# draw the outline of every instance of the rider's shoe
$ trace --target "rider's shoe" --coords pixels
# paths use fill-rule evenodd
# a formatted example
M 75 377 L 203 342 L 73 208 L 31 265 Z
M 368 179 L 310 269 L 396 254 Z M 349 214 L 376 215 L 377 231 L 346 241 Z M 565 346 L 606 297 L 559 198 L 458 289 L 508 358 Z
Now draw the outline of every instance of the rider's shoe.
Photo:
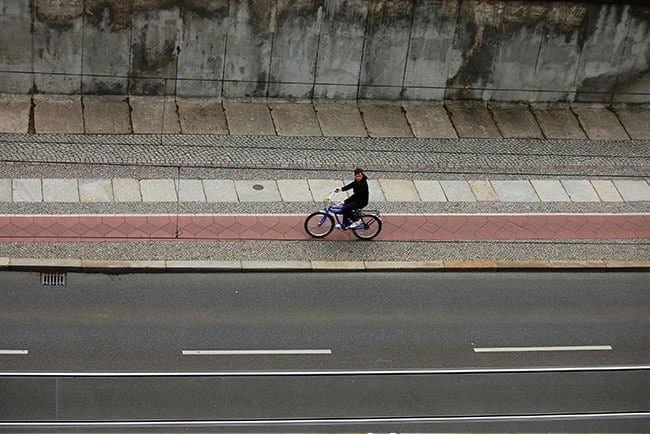
M 358 220 L 356 221 L 355 221 L 346 227 L 349 229 L 354 229 L 360 226 L 362 221 Z
M 346 230 L 350 227 L 347 223 L 343 222 L 345 223 L 339 224 L 337 223 L 335 226 L 337 229 Z

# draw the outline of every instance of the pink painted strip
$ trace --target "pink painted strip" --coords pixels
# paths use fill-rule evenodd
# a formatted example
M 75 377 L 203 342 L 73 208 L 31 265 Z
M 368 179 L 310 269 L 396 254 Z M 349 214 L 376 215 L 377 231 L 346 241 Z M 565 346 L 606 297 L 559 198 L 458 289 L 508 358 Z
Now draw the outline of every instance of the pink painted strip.
M 81 242 L 169 240 L 186 241 L 204 240 L 213 241 L 238 240 L 312 240 L 303 230 L 303 216 L 281 215 L 199 215 L 173 215 L 135 216 L 131 215 L 77 216 L 56 215 L 40 216 L 0 216 L 0 242 Z M 535 240 L 590 239 L 650 239 L 650 214 L 542 214 L 530 215 L 383 215 L 383 230 L 377 240 Z M 334 240 L 355 239 L 350 233 L 336 230 L 325 239 Z

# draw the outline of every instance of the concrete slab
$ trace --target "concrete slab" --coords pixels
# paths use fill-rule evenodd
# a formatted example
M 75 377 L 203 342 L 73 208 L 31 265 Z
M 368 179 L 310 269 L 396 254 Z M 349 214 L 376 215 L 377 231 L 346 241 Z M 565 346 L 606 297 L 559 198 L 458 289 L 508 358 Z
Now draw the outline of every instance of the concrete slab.
M 0 132 L 11 133 L 27 133 L 29 126 L 29 116 L 31 108 L 31 98 L 26 96 L 22 97 L 0 97 Z
M 380 179 L 379 182 L 387 202 L 420 202 L 421 200 L 413 182 L 409 180 L 385 179 Z
M 594 188 L 588 180 L 562 180 L 561 183 L 569 196 L 573 202 L 599 202 L 600 200 Z
M 358 270 L 365 270 L 365 263 L 362 261 L 348 261 L 344 262 L 334 261 L 311 261 L 313 271 L 341 271 L 345 270 L 349 271 Z
M 207 202 L 211 203 L 220 202 L 239 202 L 239 201 L 235 187 L 234 181 L 230 180 L 202 180 Z
M 374 179 L 368 180 L 369 192 L 369 203 L 378 202 L 386 202 L 386 199 L 384 195 L 379 181 Z
M 81 268 L 85 270 L 96 270 L 100 271 L 107 270 L 113 270 L 115 271 L 124 270 L 161 271 L 163 271 L 166 267 L 165 261 L 156 261 L 120 260 L 91 260 L 81 259 Z
M 283 136 L 322 136 L 318 120 L 316 117 L 314 109 L 311 104 L 301 103 L 281 103 L 279 104 L 270 104 L 271 115 L 278 135 Z
M 81 99 L 80 97 L 58 98 L 54 98 L 34 97 L 34 120 L 36 133 L 64 133 L 71 134 L 84 132 Z
M 431 180 L 415 180 L 414 183 L 421 201 L 426 202 L 446 202 L 447 198 L 441 185 L 439 181 Z
M 240 202 L 270 202 L 281 201 L 281 197 L 275 180 L 235 180 L 235 186 Z
M 615 180 L 614 183 L 616 187 L 625 201 L 650 201 L 650 187 L 646 181 L 624 180 Z
M 532 106 L 532 110 L 546 138 L 551 139 L 587 139 L 575 115 L 568 106 L 555 107 L 545 106 Z
M 570 202 L 571 200 L 560 181 L 556 180 L 532 180 L 530 181 L 538 196 L 542 202 Z
M 204 193 L 202 180 L 196 179 L 182 179 L 180 180 L 176 180 L 176 185 L 178 192 L 179 202 L 206 202 L 206 197 Z
M 596 107 L 574 106 L 573 110 L 589 139 L 594 140 L 629 140 L 628 135 L 619 121 L 615 113 L 604 107 Z
M 275 261 L 249 260 L 241 261 L 241 269 L 249 271 L 288 271 L 307 270 L 311 270 L 312 266 L 311 261 Z
M 121 178 L 114 178 L 112 182 L 114 198 L 115 202 L 141 202 L 142 200 L 139 181 L 135 179 Z
M 440 181 L 440 184 L 449 202 L 475 202 L 476 199 L 470 187 L 468 182 L 464 181 Z
M 223 106 L 231 135 L 275 135 L 276 133 L 271 115 L 267 105 L 260 103 L 225 103 L 224 101 Z
M 80 202 L 113 202 L 113 187 L 111 179 L 78 179 L 79 188 Z
M 109 97 L 83 96 L 83 109 L 85 132 L 92 134 L 131 134 L 132 132 L 130 117 L 130 110 L 128 100 L 123 97 Z
M 43 198 L 42 191 L 42 184 L 40 179 L 28 178 L 21 179 L 13 179 L 12 184 L 13 202 L 42 202 Z
M 174 271 L 187 270 L 218 271 L 241 270 L 241 261 L 195 261 L 189 260 L 187 261 L 166 261 L 166 269 Z
M 423 105 L 408 105 L 404 107 L 407 119 L 415 136 L 419 138 L 457 138 L 458 136 L 450 120 L 447 112 L 443 106 Z
M 535 118 L 528 105 L 490 105 L 489 110 L 491 111 L 495 121 L 504 138 L 523 138 L 544 139 L 543 134 Z
M 181 99 L 177 99 L 180 126 L 182 134 L 204 134 L 227 135 L 229 132 L 223 107 L 220 102 L 216 101 Z
M 315 202 L 322 202 L 324 197 L 333 191 L 337 188 L 343 187 L 345 185 L 342 180 L 321 180 L 309 179 L 308 182 L 312 197 Z M 344 192 L 336 195 L 334 199 L 342 199 L 346 197 L 346 193 Z
M 405 115 L 403 111 L 402 107 L 394 105 L 359 105 L 363 120 L 370 137 L 413 137 L 413 134 L 409 126 Z
M 174 180 L 170 179 L 152 179 L 148 180 L 140 180 L 140 189 L 143 202 L 177 202 L 177 197 L 176 186 Z
M 31 268 L 36 269 L 41 269 L 38 271 L 45 269 L 63 268 L 68 270 L 73 269 L 81 269 L 81 259 L 68 258 L 64 259 L 38 258 L 10 258 L 10 264 L 12 268 L 20 268 L 27 269 Z
M 473 180 L 468 182 L 471 190 L 478 201 L 482 202 L 493 201 L 498 201 L 498 197 L 496 194 L 489 181 L 485 180 Z
M 648 127 L 650 124 L 650 108 L 642 106 L 629 106 L 627 107 L 617 107 L 616 110 L 618 117 L 631 139 L 640 140 L 646 140 L 650 139 L 650 128 Z
M 601 201 L 606 202 L 623 202 L 623 199 L 620 195 L 614 184 L 611 180 L 592 180 L 591 183 L 598 195 Z
M 415 271 L 436 270 L 444 269 L 444 265 L 443 261 L 364 261 L 366 270 L 379 271 L 407 271 L 411 270 Z
M 504 181 L 492 181 L 491 183 L 501 202 L 539 202 L 540 200 L 530 182 L 522 180 L 513 181 L 508 180 Z
M 42 179 L 43 197 L 43 201 L 46 202 L 71 202 L 69 203 L 79 202 L 79 189 L 76 179 Z
M 132 110 L 131 115 L 134 134 L 176 134 L 180 133 L 180 127 L 175 100 L 171 97 L 137 97 L 131 96 L 129 102 Z
M 0 202 L 12 202 L 12 198 L 11 179 L 0 179 Z
M 486 105 L 482 104 L 466 103 L 449 103 L 445 105 L 451 116 L 451 121 L 455 127 L 459 137 L 464 138 L 500 138 L 502 137 L 492 118 L 492 116 Z
M 315 110 L 320 126 L 323 135 L 333 137 L 367 137 L 368 135 L 359 110 L 358 106 L 354 105 L 332 104 L 316 104 Z
M 282 200 L 286 202 L 312 202 L 313 200 L 307 180 L 289 180 L 281 179 L 276 181 L 278 186 Z

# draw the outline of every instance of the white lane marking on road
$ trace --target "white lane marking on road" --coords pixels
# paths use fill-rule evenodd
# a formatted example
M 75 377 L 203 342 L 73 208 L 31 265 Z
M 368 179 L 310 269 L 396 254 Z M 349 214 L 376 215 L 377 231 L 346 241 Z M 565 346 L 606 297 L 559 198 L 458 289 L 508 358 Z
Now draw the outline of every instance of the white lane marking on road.
M 0 350 L 0 355 L 26 355 L 28 354 L 28 350 Z
M 333 418 L 313 419 L 309 418 L 293 419 L 271 419 L 194 420 L 172 421 L 161 420 L 149 421 L 99 421 L 91 422 L 87 421 L 41 422 L 0 422 L 0 428 L 27 428 L 56 427 L 60 428 L 75 427 L 133 427 L 150 426 L 154 427 L 163 426 L 170 427 L 181 426 L 208 427 L 216 425 L 221 426 L 278 426 L 287 425 L 308 426 L 328 424 L 336 425 L 353 424 L 410 423 L 473 422 L 541 421 L 578 421 L 609 420 L 629 418 L 650 418 L 650 412 L 644 411 L 637 412 L 617 412 L 581 413 L 522 415 L 483 416 L 438 416 L 404 417 Z
M 502 347 L 480 348 L 474 348 L 474 352 L 481 353 L 506 352 L 530 352 L 553 351 L 607 351 L 613 348 L 609 345 L 598 345 L 594 346 L 559 346 L 537 347 Z
M 299 370 L 295 371 L 283 370 L 268 370 L 246 371 L 242 370 L 224 371 L 176 371 L 172 372 L 158 371 L 143 372 L 139 371 L 95 371 L 91 372 L 75 371 L 0 371 L 0 377 L 184 377 L 245 376 L 249 377 L 268 376 L 349 376 L 378 375 L 428 375 L 487 374 L 519 374 L 542 373 L 575 372 L 610 372 L 633 371 L 645 371 L 650 370 L 650 365 L 604 365 L 602 366 L 568 366 L 546 367 L 492 368 L 449 368 L 393 369 L 353 370 Z
M 332 353 L 332 351 L 328 349 L 298 349 L 276 350 L 272 350 L 266 349 L 268 350 L 183 350 L 182 355 L 328 355 Z

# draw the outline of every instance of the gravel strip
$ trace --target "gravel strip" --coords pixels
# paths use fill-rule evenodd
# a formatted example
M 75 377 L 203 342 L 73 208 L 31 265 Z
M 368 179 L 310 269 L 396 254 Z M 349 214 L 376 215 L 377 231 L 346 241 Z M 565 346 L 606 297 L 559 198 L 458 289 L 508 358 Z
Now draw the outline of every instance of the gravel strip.
M 562 242 L 546 241 L 533 242 L 527 241 L 438 242 L 338 241 L 255 241 L 233 242 L 174 242 L 74 243 L 0 243 L 0 257 L 37 258 L 71 258 L 117 260 L 256 260 L 267 261 L 275 257 L 283 260 L 370 261 L 484 260 L 582 260 L 650 260 L 650 242 L 646 240 L 635 240 L 594 242 L 581 240 L 567 240 Z

